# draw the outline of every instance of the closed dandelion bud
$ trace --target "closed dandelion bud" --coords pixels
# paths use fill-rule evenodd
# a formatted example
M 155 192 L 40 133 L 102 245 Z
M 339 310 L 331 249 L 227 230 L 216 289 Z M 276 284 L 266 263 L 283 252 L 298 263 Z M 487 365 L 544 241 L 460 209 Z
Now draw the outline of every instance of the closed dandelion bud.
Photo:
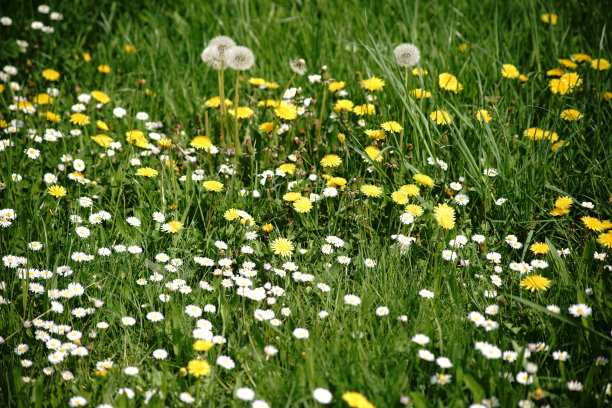
M 420 52 L 418 48 L 414 44 L 404 43 L 397 46 L 394 50 L 395 57 L 397 62 L 399 66 L 408 68 L 416 65 L 420 60 Z
M 183 376 L 183 377 L 187 376 L 187 369 L 185 367 L 181 367 L 179 371 L 179 375 Z
M 290 61 L 290 67 L 292 71 L 299 75 L 303 76 L 307 72 L 306 63 L 304 59 L 300 58 L 296 58 Z

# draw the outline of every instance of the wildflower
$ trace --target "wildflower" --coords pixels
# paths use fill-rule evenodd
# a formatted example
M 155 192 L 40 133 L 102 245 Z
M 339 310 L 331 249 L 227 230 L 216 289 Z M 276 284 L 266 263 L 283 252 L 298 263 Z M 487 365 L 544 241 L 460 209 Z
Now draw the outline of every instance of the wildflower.
M 459 82 L 455 76 L 449 73 L 440 73 L 439 76 L 439 84 L 440 88 L 451 91 L 457 93 L 463 90 L 463 85 Z
M 413 180 L 414 180 L 421 185 L 429 187 L 433 187 L 434 183 L 433 179 L 430 177 L 426 175 L 422 174 L 417 174 L 413 175 Z
M 525 277 L 520 283 L 520 286 L 532 292 L 537 291 L 546 291 L 550 286 L 551 281 L 548 279 L 539 275 L 533 275 Z
M 158 175 L 158 171 L 152 168 L 148 167 L 142 167 L 144 168 L 139 168 L 136 173 L 137 176 L 141 176 L 151 178 L 155 177 Z
M 335 112 L 349 112 L 353 110 L 354 104 L 352 101 L 346 99 L 342 99 L 337 101 L 333 108 Z
M 575 109 L 567 109 L 562 111 L 560 115 L 561 119 L 565 120 L 566 121 L 574 121 L 582 119 L 584 115 L 577 110 Z
M 222 191 L 224 186 L 222 183 L 215 180 L 210 180 L 203 183 L 204 188 L 208 191 L 215 192 L 220 192 Z
M 342 395 L 342 399 L 352 408 L 374 408 L 374 405 L 365 397 L 361 394 L 357 392 L 352 392 L 348 391 L 350 392 L 346 392 Z
M 205 360 L 201 360 L 193 359 L 195 360 L 190 360 L 187 366 L 188 373 L 192 375 L 197 378 L 201 376 L 206 376 L 210 373 L 211 369 L 210 364 Z
M 424 298 L 431 299 L 435 298 L 434 297 L 434 293 L 433 292 L 426 289 L 421 289 L 423 290 L 419 291 L 419 295 Z
M 111 67 L 110 66 L 106 64 L 101 64 L 103 65 L 99 65 L 97 68 L 98 71 L 103 74 L 107 74 L 111 71 Z
M 228 52 L 226 57 L 227 65 L 232 69 L 241 71 L 248 70 L 254 65 L 255 59 L 253 52 L 249 48 L 242 46 L 235 46 L 230 48 Z
M 361 86 L 365 89 L 369 91 L 377 91 L 383 88 L 385 84 L 385 82 L 381 79 L 377 77 L 372 77 L 361 82 Z
M 246 401 L 250 401 L 254 399 L 255 395 L 254 391 L 251 389 L 247 387 L 241 387 L 243 388 L 238 388 L 236 391 L 236 397 L 241 400 Z
M 71 123 L 81 126 L 87 125 L 91 122 L 90 121 L 88 116 L 82 113 L 75 113 L 71 115 L 70 120 Z
M 607 70 L 609 69 L 611 65 L 609 61 L 605 59 L 595 59 L 591 61 L 591 67 L 595 70 L 604 71 L 602 70 Z
M 408 68 L 417 65 L 420 60 L 420 52 L 418 48 L 414 44 L 404 43 L 395 47 L 394 52 L 397 64 L 401 67 Z
M 324 404 L 328 404 L 332 401 L 333 397 L 333 396 L 329 390 L 322 388 L 316 388 L 313 392 L 313 398 L 319 403 Z
M 381 126 L 382 129 L 388 132 L 392 132 L 392 133 L 396 132 L 400 132 L 403 128 L 402 127 L 398 122 L 394 121 L 387 121 L 389 122 L 382 123 Z
M 603 246 L 609 249 L 612 248 L 612 231 L 610 231 L 599 235 L 597 239 L 597 242 Z
M 518 70 L 514 65 L 510 64 L 504 64 L 503 63 L 501 72 L 504 77 L 507 78 L 514 79 L 518 78 L 520 74 Z
M 270 245 L 271 250 L 277 255 L 284 256 L 282 257 L 290 256 L 294 249 L 293 243 L 289 240 L 285 238 L 276 238 Z
M 280 118 L 286 120 L 293 120 L 297 118 L 297 108 L 293 105 L 287 102 L 283 101 L 275 109 L 275 114 Z
M 301 328 L 296 328 L 293 332 L 293 336 L 298 339 L 307 339 L 309 336 L 309 332 L 307 329 Z
M 540 242 L 536 242 L 538 243 L 535 243 L 530 246 L 530 250 L 535 254 L 545 254 L 549 251 L 549 247 L 546 243 Z
M 382 189 L 379 187 L 372 185 L 362 185 L 360 189 L 361 192 L 368 197 L 372 197 L 376 198 L 381 196 L 382 194 Z
M 201 54 L 201 59 L 213 69 L 218 70 L 226 69 L 227 65 L 226 61 L 227 54 L 232 48 L 236 46 L 235 42 L 231 38 L 224 36 L 217 36 L 212 39 Z
M 323 167 L 326 168 L 332 168 L 340 166 L 342 163 L 342 159 L 338 156 L 334 154 L 328 154 L 322 158 L 320 162 Z
M 571 315 L 575 317 L 587 317 L 591 315 L 592 311 L 592 309 L 586 305 L 581 303 L 577 304 L 576 304 L 569 306 L 568 310 Z
M 358 296 L 350 294 L 348 294 L 344 296 L 344 300 L 347 305 L 356 306 L 357 306 L 361 303 L 361 299 Z
M 310 211 L 313 207 L 312 202 L 306 197 L 301 197 L 293 203 L 293 206 L 295 210 L 299 213 L 306 213 Z
M 420 98 L 426 99 L 431 97 L 431 92 L 424 90 L 420 88 L 412 89 L 409 93 L 409 95 L 417 99 L 422 99 Z
M 445 229 L 450 229 L 454 228 L 455 224 L 455 213 L 454 209 L 446 204 L 439 204 L 434 210 L 434 216 L 439 226 Z
M 433 112 L 430 115 L 431 120 L 435 122 L 438 125 L 445 125 L 450 124 L 452 123 L 452 119 L 448 112 L 445 110 L 437 110 Z
M 44 78 L 49 81 L 56 81 L 59 79 L 60 75 L 61 74 L 57 71 L 53 69 L 45 69 L 42 73 L 43 78 Z
M 573 391 L 582 391 L 583 387 L 582 383 L 578 381 L 569 381 L 568 383 L 567 381 L 567 386 L 568 390 Z
M 64 196 L 67 194 L 67 190 L 62 186 L 56 185 L 52 185 L 54 186 L 50 186 L 47 190 L 48 193 L 56 198 L 59 198 Z
M 492 119 L 490 114 L 487 110 L 483 109 L 482 109 L 477 112 L 476 117 L 479 122 L 484 122 L 489 123 L 491 120 Z
M 183 228 L 183 224 L 181 222 L 177 221 L 171 221 L 162 225 L 162 229 L 164 232 L 171 233 L 175 233 L 182 229 Z
M 540 20 L 544 23 L 548 24 L 555 25 L 557 24 L 557 20 L 558 18 L 557 14 L 545 13 L 540 16 Z
M 296 58 L 290 61 L 290 67 L 293 72 L 301 76 L 305 75 L 307 71 L 306 64 L 305 60 L 300 58 Z

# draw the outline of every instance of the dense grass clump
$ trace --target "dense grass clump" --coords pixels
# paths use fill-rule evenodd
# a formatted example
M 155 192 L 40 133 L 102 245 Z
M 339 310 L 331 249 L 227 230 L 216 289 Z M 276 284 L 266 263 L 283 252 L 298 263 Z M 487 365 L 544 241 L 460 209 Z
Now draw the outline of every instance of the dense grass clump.
M 0 253 L 3 262 L 0 289 L 0 405 L 10 407 L 252 406 L 449 407 L 609 406 L 612 396 L 611 354 L 612 144 L 612 83 L 607 25 L 612 13 L 605 2 L 565 2 L 372 1 L 231 1 L 122 2 L 96 1 L 55 2 L 49 5 L 15 2 L 0 11 Z

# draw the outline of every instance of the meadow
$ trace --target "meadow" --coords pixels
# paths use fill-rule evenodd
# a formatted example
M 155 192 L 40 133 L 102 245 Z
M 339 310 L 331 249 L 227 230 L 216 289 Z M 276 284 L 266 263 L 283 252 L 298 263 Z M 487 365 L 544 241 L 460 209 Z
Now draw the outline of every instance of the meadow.
M 609 32 L 612 10 L 604 1 L 486 1 L 322 0 L 125 2 L 77 0 L 45 2 L 8 2 L 0 8 L 0 377 L 0 406 L 7 407 L 405 407 L 609 407 L 612 400 L 612 261 L 612 82 Z

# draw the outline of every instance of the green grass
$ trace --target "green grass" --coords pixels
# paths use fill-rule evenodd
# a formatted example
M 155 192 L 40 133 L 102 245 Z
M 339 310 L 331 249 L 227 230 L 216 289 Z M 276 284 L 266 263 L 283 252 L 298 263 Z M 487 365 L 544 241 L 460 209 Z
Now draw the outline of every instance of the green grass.
M 611 218 L 612 164 L 612 105 L 602 97 L 612 90 L 611 70 L 594 71 L 587 62 L 576 67 L 583 83 L 568 95 L 555 95 L 549 90 L 547 71 L 560 66 L 557 60 L 578 52 L 611 60 L 607 25 L 612 13 L 605 2 L 551 1 L 484 2 L 454 1 L 233 1 L 175 1 L 170 4 L 79 1 L 47 3 L 65 19 L 53 22 L 28 1 L 7 5 L 0 14 L 13 18 L 12 26 L 0 26 L 0 66 L 15 65 L 22 91 L 12 91 L 7 81 L 0 95 L 2 138 L 12 144 L 0 152 L 0 205 L 18 215 L 0 232 L 0 255 L 27 257 L 27 267 L 54 272 L 49 279 L 20 278 L 17 269 L 2 265 L 0 320 L 1 352 L 0 406 L 66 407 L 73 396 L 83 396 L 90 406 L 181 406 L 180 393 L 188 392 L 196 398 L 195 406 L 249 406 L 235 396 L 237 388 L 249 387 L 272 407 L 317 406 L 312 390 L 322 386 L 333 394 L 332 406 L 348 406 L 341 398 L 348 391 L 360 392 L 376 407 L 401 406 L 406 396 L 414 407 L 466 407 L 495 395 L 502 407 L 516 407 L 522 399 L 541 406 L 609 406 L 610 364 L 596 366 L 595 358 L 611 359 L 610 249 L 596 241 L 601 232 L 586 229 L 580 217 Z M 222 165 L 234 166 L 236 157 L 225 153 L 232 139 L 221 140 L 220 112 L 204 103 L 218 94 L 217 72 L 203 64 L 199 54 L 216 35 L 227 35 L 254 51 L 256 62 L 239 83 L 240 106 L 250 106 L 255 115 L 240 122 L 239 137 L 245 144 L 234 175 L 219 173 Z M 291 86 L 301 88 L 295 103 L 314 97 L 306 112 L 293 121 L 277 120 L 273 109 L 256 106 L 263 99 L 277 100 L 293 74 L 288 61 L 304 57 L 309 73 L 346 82 L 346 96 L 334 95 L 305 76 L 295 76 Z M 198 265 L 193 257 L 232 258 L 235 275 L 245 260 L 255 262 L 257 275 L 250 278 L 253 288 L 276 285 L 286 292 L 269 305 L 237 295 L 236 286 L 226 289 L 215 268 Z M 81 332 L 88 357 L 67 356 L 50 375 L 43 374 L 51 351 L 38 339 L 32 321 L 43 313 L 45 319 Z M 136 128 L 150 135 L 135 113 L 147 112 L 173 144 L 149 156 L 126 140 L 126 132 Z M 410 226 L 399 222 L 405 208 L 390 197 L 417 173 L 428 174 L 436 183 L 408 201 L 425 210 Z M 192 349 L 197 319 L 184 313 L 187 305 L 214 305 L 217 311 L 201 315 L 225 341 L 200 354 Z M 368 101 L 359 81 L 376 75 L 386 81 L 383 89 L 373 93 L 377 113 L 359 117 L 352 113 L 329 117 L 337 99 L 349 99 L 358 106 Z M 537 272 L 552 281 L 548 291 L 530 293 L 518 285 L 525 276 L 509 269 L 509 263 L 544 259 L 550 266 Z M 393 48 L 404 41 L 420 47 L 423 77 L 408 75 L 395 63 Z M 337 153 L 343 163 L 331 173 L 348 181 L 335 198 L 323 198 L 322 157 Z M 78 94 L 101 90 L 112 100 L 98 109 L 95 100 L 87 104 L 88 126 L 69 123 Z M 38 105 L 33 115 L 11 109 L 13 95 L 32 99 L 52 85 L 61 91 L 53 105 Z M 399 133 L 373 143 L 363 132 L 400 118 L 405 111 L 404 150 L 399 150 Z M 292 181 L 292 191 L 322 195 L 309 212 L 301 214 L 283 199 Z M 59 300 L 65 311 L 53 313 L 47 289 L 64 289 L 73 281 L 85 287 L 84 295 Z M 480 340 L 519 354 L 515 362 L 485 358 L 474 346 Z M 528 140 L 522 133 L 531 126 L 553 131 L 568 144 L 554 151 L 552 142 Z M 456 210 L 456 224 L 450 231 L 439 228 L 432 211 L 442 202 Z M 261 183 L 261 174 L 290 161 L 295 154 L 296 173 Z M 190 360 L 200 357 L 211 363 L 211 374 L 198 378 L 183 372 Z M 63 154 L 84 161 L 87 185 L 68 179 L 75 163 L 61 163 Z M 441 254 L 459 233 L 469 239 L 454 261 L 443 260 Z M 290 258 L 275 255 L 269 245 L 278 237 L 289 238 L 296 248 Z M 157 211 L 185 226 L 175 234 L 164 233 L 152 217 Z M 187 150 L 196 135 L 208 135 L 220 154 Z M 457 94 L 439 88 L 438 74 L 453 73 L 465 88 Z M 102 133 L 123 144 L 111 157 L 89 137 Z M 449 358 L 453 366 L 443 369 L 418 357 L 420 347 Z M 314 281 L 295 282 L 289 269 L 283 277 L 274 271 L 290 260 Z M 49 195 L 43 176 L 52 172 L 68 194 L 58 199 Z M 526 369 L 527 361 L 538 365 L 530 386 L 507 381 Z M 27 128 L 42 136 L 49 127 L 64 133 L 57 142 L 37 142 L 28 137 Z M 467 319 L 476 310 L 500 325 L 488 332 Z M 263 122 L 289 123 L 290 131 L 271 136 L 258 128 Z M 550 216 L 557 197 L 572 197 L 569 215 Z M 225 220 L 224 213 L 233 208 L 248 212 L 255 224 Z M 98 249 L 120 245 L 141 247 L 142 253 L 98 254 Z M 225 70 L 225 97 L 235 100 L 236 71 Z M 457 206 L 450 184 L 461 180 L 469 205 Z M 161 252 L 184 262 L 173 273 L 154 257 Z M 503 78 L 501 64 L 514 64 L 528 81 Z M 208 192 L 201 181 L 191 180 L 198 170 L 203 180 L 218 180 L 225 186 L 221 192 Z M 581 302 L 592 308 L 591 317 L 573 318 L 567 308 Z M 450 125 L 435 125 L 429 114 L 442 108 L 453 118 Z M 273 310 L 281 325 L 254 319 L 255 309 Z M 92 235 L 80 239 L 70 216 L 80 215 Z M 320 249 L 330 234 L 345 241 L 329 255 Z M 379 185 L 383 196 L 368 198 L 359 191 L 363 184 Z M 277 90 L 259 89 L 247 82 L 254 77 L 278 84 Z M 50 36 L 28 27 L 36 19 L 56 28 Z M 579 121 L 564 121 L 559 114 L 570 107 L 585 115 Z M 417 238 L 404 254 L 394 236 L 400 234 Z M 104 209 L 111 218 L 100 224 L 90 224 L 88 216 Z M 364 148 L 374 143 L 382 150 L 380 163 L 368 157 Z M 182 278 L 192 291 L 183 294 L 165 286 Z M 237 366 L 229 371 L 214 363 L 222 355 L 231 357 Z M 61 72 L 57 83 L 44 80 L 41 73 L 49 67 Z M 535 242 L 547 242 L 548 254 L 535 256 L 529 249 Z M 152 167 L 160 173 L 151 179 L 135 175 L 140 167 Z M 430 91 L 430 99 L 405 97 L 415 87 Z M 100 376 L 95 363 L 111 359 L 115 366 Z M 492 251 L 501 254 L 501 273 L 485 256 Z M 479 109 L 487 109 L 493 119 L 485 125 L 475 119 Z M 429 336 L 430 343 L 421 347 L 410 340 L 417 332 Z M 437 372 L 452 376 L 447 385 L 430 384 Z M 3 133 L 13 119 L 25 122 L 16 134 Z M 555 26 L 540 22 L 541 13 L 559 14 Z M 79 307 L 96 309 L 88 316 L 79 319 L 70 312 Z M 523 248 L 513 250 L 503 239 L 516 234 Z M 75 251 L 95 255 L 91 262 L 73 261 Z M 345 305 L 345 294 L 359 295 L 360 306 Z M 525 355 L 526 346 L 545 342 L 544 350 Z M 558 349 L 572 356 L 564 364 L 552 358 Z M 46 110 L 62 115 L 60 123 L 44 120 Z M 164 320 L 153 323 L 145 316 L 152 311 L 162 312 Z M 428 164 L 428 156 L 445 161 L 448 170 Z M 295 328 L 308 328 L 309 339 L 295 339 Z M 567 381 L 581 381 L 583 391 L 568 391 Z M 163 361 L 151 357 L 156 348 L 169 352 Z M 33 146 L 41 156 L 31 160 L 23 151 Z M 28 285 L 38 282 L 46 294 L 33 294 Z M 266 359 L 265 345 L 274 345 L 279 353 Z M 128 110 L 124 119 L 112 115 L 117 105 Z M 94 200 L 91 209 L 78 205 L 81 196 Z M 422 288 L 436 292 L 432 300 L 418 296 Z M 469 240 L 476 233 L 487 237 L 483 246 Z M 55 271 L 68 264 L 74 273 L 65 277 Z M 136 393 L 132 400 L 118 393 L 126 386 Z M 123 374 L 127 366 L 139 367 L 138 376 Z M 15 39 L 28 41 L 27 52 L 20 52 Z M 494 317 L 484 314 L 490 304 L 500 308 Z M 20 343 L 30 347 L 22 356 L 13 351 Z M 43 243 L 40 252 L 27 249 L 32 241 Z M 349 266 L 337 262 L 340 254 L 352 258 Z M 129 226 L 127 217 L 140 218 L 140 227 Z M 487 167 L 498 170 L 496 178 L 483 175 Z M 134 317 L 135 326 L 122 325 L 124 316 Z M 374 313 L 382 305 L 390 310 L 385 317 Z M 102 63 L 112 67 L 107 75 L 97 71 Z M 214 242 L 223 240 L 230 248 L 219 251 Z M 492 285 L 492 274 L 500 275 L 501 287 Z M 106 122 L 109 131 L 98 130 L 96 120 Z M 256 240 L 246 240 L 247 231 L 258 231 Z M 239 252 L 244 245 L 252 246 L 253 255 Z M 367 258 L 377 261 L 373 269 L 363 265 Z M 560 315 L 545 309 L 552 304 L 559 306 Z M 68 343 L 66 335 L 50 333 L 52 337 Z M 65 370 L 75 375 L 71 381 L 61 378 Z M 604 261 L 594 259 L 595 252 L 608 254 Z M 318 283 L 330 285 L 330 292 L 321 292 Z M 126 53 L 125 44 L 133 44 L 136 53 Z M 582 201 L 593 202 L 594 209 L 582 208 Z M 150 278 L 155 272 L 164 276 L 158 283 Z M 497 290 L 493 298 L 484 297 L 485 290 Z M 171 294 L 170 302 L 162 302 L 159 294 Z M 534 399 L 538 387 L 547 397 Z M 81 129 L 81 136 L 70 136 L 71 129 Z M 569 256 L 556 254 L 569 247 Z

